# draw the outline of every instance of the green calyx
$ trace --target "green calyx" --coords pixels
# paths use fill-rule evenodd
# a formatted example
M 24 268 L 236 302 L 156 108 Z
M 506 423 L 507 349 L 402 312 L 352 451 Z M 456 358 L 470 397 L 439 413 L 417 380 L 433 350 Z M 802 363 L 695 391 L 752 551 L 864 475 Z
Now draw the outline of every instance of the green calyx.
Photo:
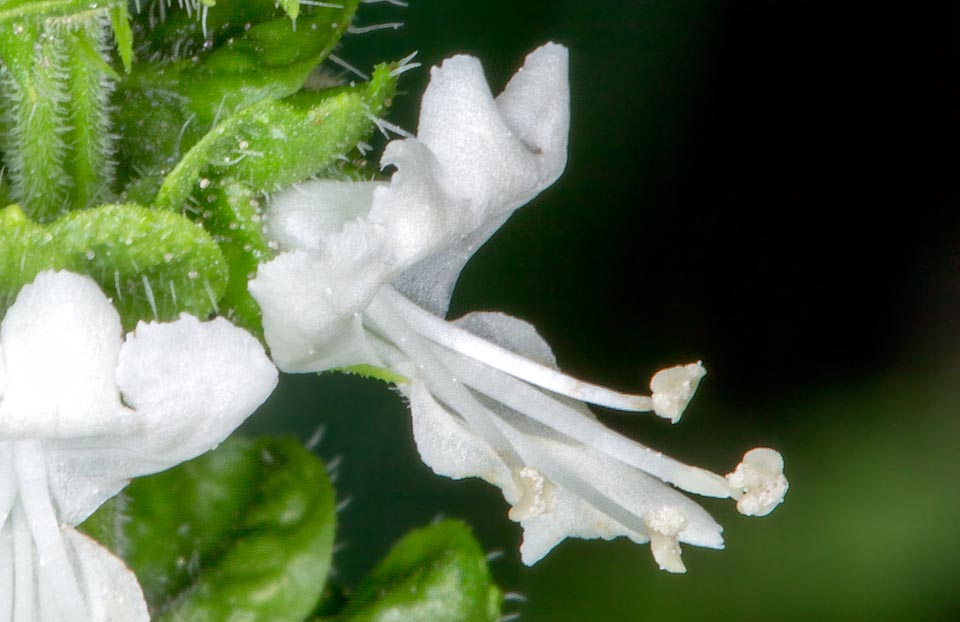
M 125 205 L 108 205 L 69 214 L 51 223 L 41 224 L 30 220 L 17 205 L 11 205 L 0 212 L 0 311 L 5 312 L 22 286 L 30 282 L 43 270 L 67 270 L 92 277 L 117 308 L 125 327 L 131 329 L 139 319 L 174 320 L 182 311 L 203 318 L 217 312 L 217 303 L 226 289 L 228 270 L 221 250 L 209 234 L 184 217 L 129 204 Z

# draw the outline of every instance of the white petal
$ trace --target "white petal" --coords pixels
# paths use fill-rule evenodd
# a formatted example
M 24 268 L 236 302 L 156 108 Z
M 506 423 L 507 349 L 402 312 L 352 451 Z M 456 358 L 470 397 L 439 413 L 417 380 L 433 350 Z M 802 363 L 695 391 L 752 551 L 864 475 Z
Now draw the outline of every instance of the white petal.
M 472 312 L 458 319 L 452 323 L 469 331 L 475 335 L 510 351 L 546 366 L 557 369 L 558 367 L 555 355 L 549 345 L 532 324 L 521 319 L 499 312 Z
M 492 220 L 443 251 L 425 258 L 400 274 L 392 283 L 395 288 L 420 307 L 441 318 L 446 316 L 455 286 L 462 270 L 475 253 L 503 224 L 511 214 L 506 214 L 499 218 Z
M 456 183 L 452 193 L 471 202 L 471 209 L 483 210 L 486 221 L 497 211 L 511 211 L 534 196 L 558 177 L 565 161 L 569 98 L 566 67 L 566 50 L 553 44 L 534 52 L 528 59 L 530 77 L 527 65 L 515 76 L 500 106 L 494 100 L 478 60 L 468 56 L 454 56 L 431 70 L 431 80 L 422 100 L 418 136 L 436 156 L 446 177 Z M 532 117 L 544 112 L 548 117 L 539 121 Z
M 253 336 L 222 318 L 204 322 L 184 313 L 177 321 L 170 323 L 140 323 L 135 331 L 128 335 L 120 354 L 116 380 L 128 404 L 136 411 L 144 437 L 139 440 L 143 451 L 155 452 L 171 466 L 215 447 L 241 423 L 269 396 L 277 382 L 277 373 L 260 344 Z
M 304 250 L 313 253 L 321 253 L 331 237 L 342 231 L 347 223 L 367 217 L 372 206 L 374 189 L 384 184 L 380 182 L 348 182 L 329 180 L 315 180 L 301 183 L 271 197 L 266 214 L 266 228 L 271 239 L 277 242 L 281 251 Z
M 514 482 L 511 469 L 500 456 L 467 427 L 463 420 L 453 415 L 433 398 L 425 384 L 419 381 L 413 380 L 400 388 L 410 401 L 414 437 L 418 451 L 424 463 L 437 474 L 455 479 L 478 477 L 501 488 L 509 503 L 519 501 L 520 491 Z
M 455 283 L 465 264 L 514 211 L 556 180 L 565 168 L 569 122 L 568 54 L 565 47 L 548 44 L 531 53 L 500 96 L 494 101 L 478 60 L 462 55 L 449 59 L 431 72 L 431 80 L 422 102 L 418 137 L 436 156 L 442 176 L 439 180 L 449 194 L 469 203 L 460 216 L 470 220 L 458 238 L 442 252 L 422 260 L 393 282 L 396 288 L 422 307 L 441 317 L 445 316 Z
M 540 155 L 540 167 L 544 185 L 552 183 L 565 169 L 570 120 L 569 99 L 569 53 L 566 47 L 553 43 L 547 43 L 528 55 L 522 68 L 511 79 L 496 101 L 507 124 L 516 134 L 519 139 Z
M 92 279 L 66 272 L 47 272 L 40 273 L 33 282 L 22 289 L 3 321 L 0 340 L 6 371 L 6 389 L 0 402 L 0 438 L 41 438 L 83 436 L 116 431 L 128 422 L 127 412 L 121 405 L 114 380 L 114 372 L 121 341 L 121 325 L 117 313 Z
M 135 332 L 129 334 L 121 350 L 116 373 L 117 383 L 136 423 L 136 430 L 127 434 L 77 441 L 47 444 L 51 490 L 58 507 L 61 521 L 75 525 L 123 487 L 130 478 L 164 470 L 216 447 L 266 399 L 276 385 L 277 373 L 256 338 L 221 318 L 206 323 L 183 313 L 178 321 L 170 323 L 140 323 Z
M 354 248 L 354 262 L 342 257 L 340 262 L 325 259 L 300 250 L 281 254 L 270 262 L 260 265 L 257 276 L 248 283 L 249 291 L 261 307 L 265 337 L 276 365 L 285 372 L 307 372 L 365 363 L 375 364 L 375 357 L 368 345 L 359 323 L 359 314 L 379 288 L 384 267 L 377 250 Z M 368 260 L 361 259 L 365 252 Z
M 70 528 L 65 528 L 65 540 L 73 551 L 82 588 L 87 598 L 90 618 L 89 622 L 149 622 L 149 615 L 142 591 L 136 577 L 122 561 L 105 548 L 88 537 Z

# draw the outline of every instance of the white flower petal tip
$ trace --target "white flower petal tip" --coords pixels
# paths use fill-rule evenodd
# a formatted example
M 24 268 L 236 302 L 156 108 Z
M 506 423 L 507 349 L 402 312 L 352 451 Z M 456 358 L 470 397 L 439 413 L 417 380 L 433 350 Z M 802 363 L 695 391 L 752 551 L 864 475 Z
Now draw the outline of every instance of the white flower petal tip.
M 678 423 L 693 396 L 702 378 L 706 375 L 706 370 L 700 361 L 691 364 L 679 365 L 661 370 L 652 377 L 650 384 L 652 395 L 653 408 L 656 415 L 668 419 L 673 423 Z
M 764 516 L 768 514 L 782 502 L 789 487 L 789 483 L 783 473 L 784 464 L 782 456 L 778 451 L 768 448 L 755 448 L 745 454 L 741 463 L 726 478 L 731 487 L 737 492 L 737 510 L 742 514 L 748 516 Z
M 681 558 L 681 549 L 679 543 L 679 535 L 687 528 L 688 520 L 686 512 L 681 508 L 674 506 L 665 506 L 644 515 L 643 522 L 646 526 L 653 556 L 660 569 L 672 573 L 686 573 L 686 568 Z

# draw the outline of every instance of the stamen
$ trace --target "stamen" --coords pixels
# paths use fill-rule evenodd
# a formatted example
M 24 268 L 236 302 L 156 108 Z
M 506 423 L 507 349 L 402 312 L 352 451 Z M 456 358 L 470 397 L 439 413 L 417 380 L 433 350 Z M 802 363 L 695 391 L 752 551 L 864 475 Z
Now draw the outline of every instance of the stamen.
M 12 518 L 15 562 L 14 569 L 14 579 L 15 589 L 13 613 L 13 620 L 34 620 L 34 599 L 33 588 L 34 584 L 33 555 L 33 545 L 29 525 L 20 503 L 14 507 Z
M 655 511 L 649 512 L 643 518 L 650 541 L 652 554 L 660 569 L 673 573 L 686 573 L 686 568 L 682 561 L 678 536 L 686 528 L 688 521 L 686 514 L 681 508 L 673 506 L 665 506 Z
M 14 603 L 14 567 L 15 563 L 14 558 L 13 528 L 10 521 L 0 521 L 0 622 L 11 622 Z
M 537 464 L 539 469 L 551 482 L 578 497 L 601 513 L 637 534 L 647 534 L 647 528 L 642 519 L 613 499 L 560 464 L 550 454 L 529 441 L 509 423 L 501 422 L 500 427 L 515 445 L 518 451 L 528 463 Z M 537 560 L 523 559 L 528 565 Z
M 364 317 L 373 324 L 373 328 L 391 342 L 411 360 L 416 361 L 418 368 L 430 385 L 432 393 L 464 418 L 477 433 L 484 440 L 512 467 L 524 464 L 511 444 L 491 421 L 491 415 L 440 362 L 425 342 L 406 325 L 403 318 L 397 315 L 391 303 L 379 294 L 370 302 Z
M 518 522 L 534 518 L 550 512 L 555 508 L 556 500 L 556 487 L 538 471 L 531 467 L 525 466 L 516 473 L 515 478 L 521 490 L 521 499 L 513 505 L 508 515 L 511 520 Z
M 46 463 L 42 452 L 35 443 L 21 442 L 15 448 L 15 463 L 19 484 L 18 488 L 22 507 L 41 563 L 37 573 L 39 581 L 49 581 L 60 610 L 62 621 L 84 622 L 86 608 L 73 565 L 67 553 L 63 538 L 49 494 L 49 485 L 46 474 Z
M 436 343 L 522 380 L 576 400 L 625 411 L 641 412 L 653 410 L 653 402 L 650 396 L 626 394 L 574 378 L 556 370 L 528 359 L 478 337 L 427 312 L 387 285 L 379 291 L 404 317 L 415 332 Z
M 725 478 L 706 470 L 683 463 L 623 436 L 560 401 L 513 377 L 496 369 L 446 351 L 441 348 L 435 351 L 442 363 L 466 385 L 500 403 L 580 443 L 659 479 L 692 493 L 713 497 L 726 498 L 732 494 Z
M 706 373 L 700 361 L 694 364 L 680 365 L 661 370 L 654 375 L 650 382 L 654 411 L 659 416 L 670 419 L 673 424 L 678 422 L 696 390 L 699 383 Z
M 745 453 L 742 462 L 726 478 L 732 488 L 736 491 L 734 495 L 737 499 L 737 511 L 747 516 L 765 516 L 782 502 L 789 486 L 788 482 L 783 473 L 783 459 L 778 451 L 768 448 L 755 448 Z

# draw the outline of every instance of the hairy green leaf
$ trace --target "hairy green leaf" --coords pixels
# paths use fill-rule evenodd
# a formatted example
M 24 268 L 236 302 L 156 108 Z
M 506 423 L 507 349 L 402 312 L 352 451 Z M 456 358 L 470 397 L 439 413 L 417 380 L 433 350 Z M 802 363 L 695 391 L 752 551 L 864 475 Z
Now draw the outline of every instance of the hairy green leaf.
M 484 553 L 467 526 L 458 521 L 446 520 L 425 528 L 411 532 L 396 544 L 385 559 L 365 580 L 342 612 L 330 619 L 343 622 L 494 622 L 500 617 L 501 591 L 493 584 Z

